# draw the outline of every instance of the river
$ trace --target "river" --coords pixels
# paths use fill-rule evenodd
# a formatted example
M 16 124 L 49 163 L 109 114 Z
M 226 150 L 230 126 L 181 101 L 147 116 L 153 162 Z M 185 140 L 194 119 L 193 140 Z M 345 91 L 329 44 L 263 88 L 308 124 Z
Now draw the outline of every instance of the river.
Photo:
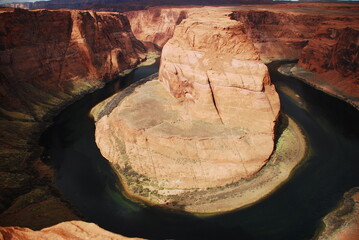
M 106 160 L 101 155 L 94 141 L 94 121 L 89 115 L 90 109 L 98 103 L 136 81 L 158 71 L 159 60 L 154 65 L 141 67 L 125 77 L 108 83 L 104 88 L 87 95 L 61 112 L 54 120 L 54 124 L 46 130 L 41 139 L 41 144 L 45 146 L 51 158 L 50 164 L 56 168 L 56 185 L 66 199 L 89 221 L 94 222 L 105 229 L 127 236 L 155 239 L 229 239 L 278 240 L 283 239 L 300 240 L 312 238 L 321 225 L 321 219 L 339 203 L 344 193 L 351 188 L 359 185 L 359 178 L 357 172 L 359 168 L 359 112 L 349 105 L 317 90 L 296 79 L 282 75 L 275 70 L 281 63 L 277 62 L 269 65 L 270 74 L 280 96 L 281 104 L 281 111 L 293 118 L 306 132 L 309 145 L 309 158 L 294 171 L 290 179 L 271 195 L 250 207 L 228 213 L 210 217 L 198 217 L 190 214 L 167 211 L 153 207 L 145 206 L 132 202 L 123 197 L 119 181 Z

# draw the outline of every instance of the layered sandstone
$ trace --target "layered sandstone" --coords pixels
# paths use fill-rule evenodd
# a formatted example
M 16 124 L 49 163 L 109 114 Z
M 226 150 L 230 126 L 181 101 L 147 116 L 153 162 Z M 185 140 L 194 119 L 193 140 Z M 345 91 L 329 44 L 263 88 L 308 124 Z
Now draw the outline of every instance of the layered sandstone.
M 299 59 L 298 65 L 293 68 L 283 71 L 296 77 L 300 78 L 314 86 L 324 91 L 347 101 L 357 108 L 359 105 L 359 88 L 357 87 L 359 79 L 358 70 L 358 27 L 359 23 L 358 4 L 316 4 L 281 4 L 270 6 L 243 6 L 240 10 L 236 11 L 232 14 L 232 18 L 245 23 L 246 29 L 249 35 L 259 52 L 262 60 L 266 61 L 294 59 Z
M 75 240 L 91 239 L 106 240 L 125 240 L 127 239 L 140 240 L 140 238 L 128 238 L 105 230 L 94 224 L 80 221 L 72 221 L 68 222 L 64 222 L 38 231 L 34 231 L 30 229 L 26 228 L 14 227 L 0 227 L 0 240 L 6 240 L 10 239 L 15 240 L 33 240 L 31 239 L 46 240 L 52 239 L 61 240 L 66 240 L 70 239 Z
M 184 19 L 188 16 L 188 8 L 162 8 L 158 7 L 156 8 L 151 8 L 147 10 L 126 12 L 125 14 L 128 18 L 130 22 L 132 30 L 137 39 L 146 42 L 150 42 L 156 45 L 157 47 L 162 48 L 165 44 L 173 35 L 176 24 L 177 25 Z
M 147 50 L 142 43 L 135 38 L 131 31 L 130 25 L 126 17 L 117 13 L 102 13 L 90 11 L 50 11 L 44 10 L 32 11 L 13 9 L 1 9 L 0 14 L 0 167 L 0 226 L 6 226 L 13 225 L 30 227 L 34 229 L 38 229 L 64 221 L 80 219 L 75 212 L 69 209 L 69 204 L 63 201 L 52 185 L 53 171 L 40 160 L 42 151 L 38 144 L 38 138 L 43 129 L 51 123 L 48 119 L 65 105 L 84 94 L 102 86 L 109 80 L 125 70 L 133 67 L 144 59 Z
M 158 80 L 151 81 L 120 94 L 101 106 L 102 110 L 97 117 L 96 130 L 96 142 L 102 153 L 115 167 L 121 175 L 130 193 L 161 204 L 175 204 L 172 196 L 180 196 L 183 192 L 224 186 L 252 176 L 262 168 L 273 151 L 274 141 L 274 128 L 279 112 L 279 99 L 274 87 L 271 83 L 266 66 L 262 63 L 252 43 L 248 38 L 241 23 L 229 19 L 227 11 L 216 11 L 213 7 L 184 20 L 177 26 L 173 37 L 163 48 Z M 136 186 L 140 181 L 141 189 Z M 215 212 L 220 209 L 210 209 Z M 115 105 L 114 109 L 108 109 Z
M 4 12 L 0 14 L 1 29 L 0 42 L 0 71 L 2 82 L 1 95 L 2 109 L 9 111 L 19 110 L 21 108 L 26 108 L 26 112 L 36 118 L 41 118 L 41 114 L 36 111 L 36 105 L 47 104 L 46 99 L 52 96 L 61 98 L 63 94 L 72 94 L 78 86 L 91 85 L 100 85 L 100 81 L 113 78 L 126 69 L 133 67 L 142 60 L 147 49 L 134 36 L 131 31 L 130 25 L 126 17 L 117 13 L 105 13 L 86 11 L 48 11 L 44 10 L 30 11 L 16 9 L 12 12 Z M 46 86 L 46 93 L 39 94 Z

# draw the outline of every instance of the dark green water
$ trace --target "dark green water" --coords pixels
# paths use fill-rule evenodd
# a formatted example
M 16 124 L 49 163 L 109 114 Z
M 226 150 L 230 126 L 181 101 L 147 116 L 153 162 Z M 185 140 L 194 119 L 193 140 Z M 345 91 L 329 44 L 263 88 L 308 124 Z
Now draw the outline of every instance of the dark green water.
M 43 135 L 42 142 L 47 148 L 57 172 L 56 183 L 62 194 L 89 220 L 108 230 L 128 236 L 134 236 L 153 239 L 237 239 L 294 240 L 310 239 L 321 225 L 321 219 L 339 203 L 344 193 L 354 186 L 359 186 L 359 178 L 357 174 L 359 167 L 359 112 L 346 103 L 322 93 L 295 79 L 283 76 L 274 70 L 280 63 L 270 64 L 271 80 L 275 83 L 281 99 L 281 111 L 293 118 L 307 133 L 310 146 L 310 158 L 296 170 L 290 180 L 267 198 L 248 208 L 212 217 L 201 218 L 188 214 L 171 212 L 151 207 L 142 206 L 127 200 L 121 195 L 119 182 L 107 162 L 101 155 L 94 141 L 94 121 L 87 116 L 91 108 L 98 103 L 131 83 L 158 71 L 158 61 L 155 65 L 141 68 L 132 73 L 124 79 L 112 82 L 104 88 L 89 95 L 65 109 L 55 120 L 53 125 Z M 290 97 L 283 92 L 290 93 Z

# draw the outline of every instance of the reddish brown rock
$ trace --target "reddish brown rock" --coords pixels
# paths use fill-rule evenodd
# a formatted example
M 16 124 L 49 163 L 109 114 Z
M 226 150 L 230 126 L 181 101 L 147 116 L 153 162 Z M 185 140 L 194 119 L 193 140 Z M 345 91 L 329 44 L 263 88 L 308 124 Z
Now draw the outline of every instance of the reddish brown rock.
M 359 4 L 337 4 L 333 3 L 319 4 L 312 4 L 278 4 L 270 6 L 242 6 L 240 10 L 236 11 L 232 14 L 232 18 L 245 23 L 246 29 L 250 37 L 253 41 L 260 54 L 262 60 L 266 61 L 292 59 L 299 59 L 298 65 L 290 70 L 284 72 L 299 78 L 324 91 L 340 98 L 352 104 L 354 107 L 359 108 L 359 96 L 358 53 L 359 49 L 358 44 L 359 39 L 358 35 L 359 17 L 358 10 Z
M 200 13 L 194 13 L 176 27 L 173 38 L 167 42 L 163 49 L 159 74 L 159 81 L 155 80 L 128 91 L 133 93 L 127 96 L 122 93 L 100 107 L 107 111 L 108 106 L 118 105 L 109 114 L 98 117 L 96 125 L 96 141 L 102 153 L 119 171 L 130 193 L 158 204 L 170 204 L 167 200 L 188 191 L 218 187 L 222 187 L 226 185 L 254 175 L 263 167 L 273 150 L 274 142 L 274 127 L 279 111 L 279 98 L 269 78 L 267 67 L 261 62 L 252 42 L 247 38 L 242 23 L 228 19 L 228 9 L 203 8 Z M 213 212 L 227 210 L 215 208 L 205 212 Z M 142 190 L 137 188 L 140 181 Z M 187 206 L 176 206 L 183 209 Z
M 135 38 L 131 31 L 129 22 L 126 17 L 118 13 L 105 13 L 89 11 L 65 10 L 53 11 L 43 10 L 31 11 L 5 8 L 0 10 L 0 170 L 0 225 L 5 226 L 13 225 L 30 227 L 37 229 L 49 226 L 64 221 L 80 219 L 77 215 L 52 187 L 53 175 L 51 170 L 39 159 L 43 150 L 38 144 L 38 138 L 45 127 L 51 123 L 48 119 L 70 102 L 82 95 L 103 86 L 105 82 L 117 76 L 123 71 L 133 67 L 144 59 L 147 50 L 142 43 Z
M 179 24 L 183 19 L 187 18 L 188 14 L 188 8 L 165 8 L 158 7 L 154 8 L 150 8 L 147 10 L 126 12 L 125 14 L 128 18 L 130 22 L 132 30 L 137 39 L 141 40 L 141 41 L 154 43 L 158 47 L 162 48 L 167 41 L 172 37 L 174 32 L 175 26 Z
M 106 240 L 125 240 L 127 239 L 140 240 L 140 238 L 128 238 L 105 230 L 94 224 L 80 221 L 72 221 L 70 222 L 64 222 L 54 226 L 37 231 L 32 230 L 27 228 L 13 227 L 0 227 L 0 240 L 34 240 L 32 239 L 45 240 L 53 239 L 62 240 L 66 240 L 70 239 L 75 240 L 91 239 Z
M 72 94 L 84 89 L 94 85 L 100 85 L 101 81 L 113 78 L 124 70 L 135 66 L 144 56 L 146 50 L 142 43 L 135 39 L 131 31 L 129 23 L 126 17 L 117 13 L 103 13 L 88 11 L 52 11 L 42 10 L 36 11 L 16 10 L 12 12 L 1 12 L 0 17 L 0 76 L 2 85 L 0 95 L 1 107 L 9 111 L 18 110 L 25 107 L 36 118 L 41 118 L 41 113 L 37 112 L 35 105 L 47 104 L 47 98 L 54 96 L 62 98 L 61 94 Z M 46 87 L 46 94 L 37 92 L 44 91 Z
M 359 73 L 358 69 L 359 57 L 359 15 L 358 15 L 357 21 L 346 22 L 340 21 L 323 23 L 314 36 L 303 50 L 297 66 L 310 71 L 315 76 L 304 78 L 306 79 L 316 86 L 332 94 L 340 97 L 347 101 L 351 102 L 355 107 L 359 109 Z M 313 77 L 317 79 L 316 81 L 310 81 Z

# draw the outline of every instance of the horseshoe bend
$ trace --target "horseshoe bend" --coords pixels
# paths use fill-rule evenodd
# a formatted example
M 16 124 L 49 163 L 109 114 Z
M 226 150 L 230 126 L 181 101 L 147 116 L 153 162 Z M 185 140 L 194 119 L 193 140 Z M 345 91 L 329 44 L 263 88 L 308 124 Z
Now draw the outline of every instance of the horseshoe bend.
M 11 3 L 0 9 L 0 158 L 0 239 L 128 239 L 120 235 L 156 239 L 216 239 L 220 236 L 239 237 L 246 239 L 355 239 L 359 236 L 357 210 L 357 145 L 359 141 L 358 116 L 358 3 L 296 3 L 230 6 L 182 6 L 150 7 L 154 2 L 135 3 L 77 2 L 51 2 Z M 93 10 L 61 9 L 55 8 L 82 8 Z M 26 10 L 11 7 L 46 9 Z
M 121 177 L 122 181 L 130 195 L 157 204 L 187 211 L 202 213 L 211 213 L 227 211 L 252 203 L 243 197 L 236 204 L 236 196 L 242 195 L 240 180 L 254 178 L 259 171 L 264 168 L 274 149 L 274 133 L 279 114 L 280 102 L 274 86 L 271 82 L 267 68 L 259 59 L 259 55 L 245 32 L 243 24 L 229 18 L 228 12 L 202 10 L 198 15 L 194 13 L 177 26 L 173 37 L 163 46 L 159 76 L 139 86 L 133 86 L 130 94 L 120 93 L 121 99 L 117 96 L 94 111 L 99 113 L 96 120 L 96 142 L 103 156 L 111 162 Z M 253 181 L 252 188 L 269 193 L 268 186 L 255 186 L 263 181 Z M 291 139 L 301 147 L 303 140 Z M 275 185 L 279 182 L 273 175 Z M 248 194 L 249 199 L 253 199 L 253 194 Z

